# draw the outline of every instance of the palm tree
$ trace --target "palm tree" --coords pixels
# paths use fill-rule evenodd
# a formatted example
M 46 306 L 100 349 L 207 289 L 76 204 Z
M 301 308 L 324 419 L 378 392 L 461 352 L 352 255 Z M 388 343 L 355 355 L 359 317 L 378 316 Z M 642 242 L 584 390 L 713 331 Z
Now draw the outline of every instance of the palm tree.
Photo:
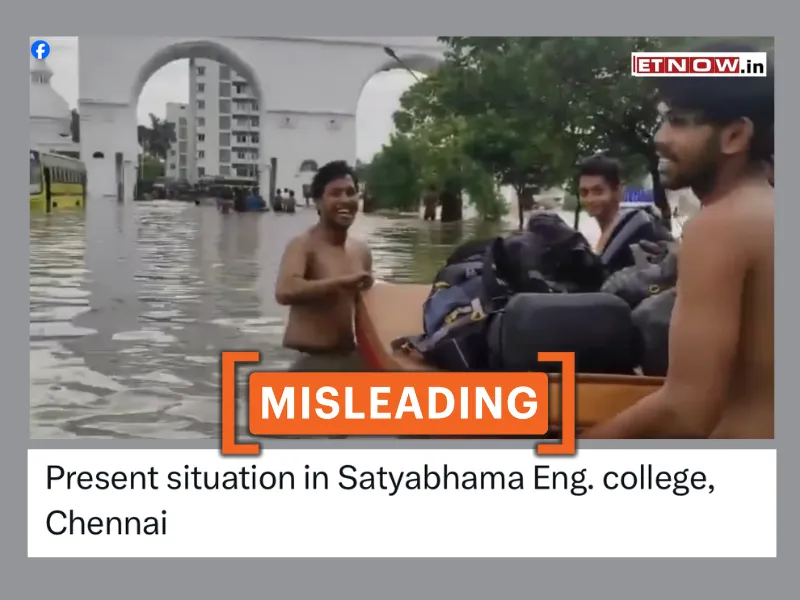
M 176 141 L 175 124 L 158 118 L 157 116 L 151 113 L 149 116 L 151 122 L 150 127 L 143 125 L 138 125 L 137 132 L 138 141 L 145 153 L 152 156 L 166 161 L 172 143 Z

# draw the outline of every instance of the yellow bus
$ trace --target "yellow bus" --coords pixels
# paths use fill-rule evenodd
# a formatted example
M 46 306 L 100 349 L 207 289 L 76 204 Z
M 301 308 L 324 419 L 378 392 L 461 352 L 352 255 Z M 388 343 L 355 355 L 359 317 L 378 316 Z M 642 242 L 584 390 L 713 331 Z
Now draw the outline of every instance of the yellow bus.
M 84 163 L 77 159 L 57 154 L 30 150 L 30 212 L 44 212 L 49 213 L 57 210 L 70 209 L 84 209 L 86 201 L 86 169 Z

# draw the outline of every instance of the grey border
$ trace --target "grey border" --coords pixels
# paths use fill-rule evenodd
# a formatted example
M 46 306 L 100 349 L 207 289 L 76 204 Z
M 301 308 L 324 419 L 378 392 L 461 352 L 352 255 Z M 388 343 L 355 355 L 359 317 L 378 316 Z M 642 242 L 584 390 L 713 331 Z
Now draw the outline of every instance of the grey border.
M 5 290 L 2 312 L 2 344 L 10 350 L 1 368 L 7 396 L 2 406 L 4 494 L 2 555 L 7 589 L 19 583 L 15 597 L 42 598 L 76 594 L 84 598 L 139 598 L 143 596 L 210 598 L 257 591 L 279 598 L 309 598 L 340 591 L 349 597 L 380 598 L 478 598 L 526 595 L 592 596 L 605 590 L 617 597 L 673 597 L 677 593 L 692 597 L 748 598 L 771 589 L 796 589 L 788 569 L 798 562 L 798 519 L 785 510 L 778 538 L 779 560 L 731 564 L 723 560 L 644 561 L 614 560 L 406 560 L 399 564 L 386 560 L 216 560 L 212 569 L 191 560 L 140 560 L 131 565 L 122 560 L 43 560 L 35 564 L 26 559 L 25 458 L 29 429 L 23 354 L 14 351 L 27 346 L 23 319 L 26 271 L 20 250 L 24 245 L 24 164 L 21 149 L 27 142 L 22 85 L 9 85 L 4 93 L 3 142 L 8 148 L 10 163 L 0 162 L 6 198 L 0 243 L 8 248 L 0 254 Z M 127 4 L 75 0 L 65 3 L 48 0 L 20 7 L 22 18 L 8 14 L 2 19 L 0 44 L 9 48 L 6 74 L 9 82 L 26 82 L 27 35 L 51 32 L 157 34 L 206 33 L 247 35 L 292 34 L 432 35 L 450 33 L 494 35 L 591 35 L 606 34 L 698 35 L 777 34 L 781 48 L 791 57 L 797 40 L 789 25 L 795 22 L 787 8 L 770 0 L 735 6 L 674 0 L 656 11 L 631 0 L 608 0 L 597 5 L 563 2 L 548 6 L 504 1 L 470 5 L 466 12 L 462 3 L 410 0 L 390 6 L 346 0 L 334 3 L 316 3 L 313 9 L 302 3 L 227 2 L 222 5 L 204 5 L 202 11 L 185 11 L 185 6 L 149 0 Z M 788 348 L 778 358 L 779 411 L 777 438 L 783 446 L 779 480 L 780 506 L 793 506 L 788 497 L 797 496 L 797 471 L 788 455 L 795 451 L 791 428 L 798 422 L 789 379 L 788 357 L 797 338 L 797 324 L 788 309 L 794 286 L 787 276 L 778 282 L 780 325 L 777 345 Z M 788 110 L 798 95 L 795 70 L 786 70 L 779 83 L 781 122 L 779 164 L 788 163 L 795 115 Z M 788 200 L 781 208 L 777 239 L 789 247 L 789 229 L 799 205 Z M 135 447 L 164 448 L 162 441 L 140 442 Z M 83 445 L 65 441 L 44 447 L 74 448 Z M 109 440 L 90 447 L 126 447 Z M 679 443 L 663 443 L 660 447 L 678 447 Z M 708 31 L 712 22 L 718 31 Z

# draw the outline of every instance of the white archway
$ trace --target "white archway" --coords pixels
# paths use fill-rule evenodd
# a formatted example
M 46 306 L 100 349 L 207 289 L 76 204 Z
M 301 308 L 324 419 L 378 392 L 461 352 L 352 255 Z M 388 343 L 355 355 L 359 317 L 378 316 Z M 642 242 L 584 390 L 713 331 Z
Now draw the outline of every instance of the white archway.
M 372 158 L 371 154 L 380 150 L 380 144 L 387 143 L 394 128 L 393 113 L 400 106 L 391 107 L 385 105 L 397 102 L 402 94 L 426 76 L 436 71 L 443 62 L 443 55 L 434 53 L 404 52 L 386 47 L 371 73 L 364 78 L 359 89 L 356 112 L 356 135 L 359 146 L 358 159 L 369 162 Z M 391 91 L 381 103 L 380 115 L 376 115 L 373 83 L 375 86 L 388 85 Z
M 375 70 L 372 71 L 363 81 L 359 90 L 359 96 L 369 81 L 377 74 L 383 72 L 397 70 L 408 70 L 421 73 L 428 75 L 434 72 L 442 63 L 444 59 L 443 55 L 430 53 L 410 53 L 399 51 L 395 51 L 389 47 L 385 48 L 393 51 L 397 58 L 385 55 Z
M 390 46 L 408 68 L 428 73 L 442 60 L 444 48 L 435 38 L 326 37 L 316 36 L 190 38 L 145 36 L 82 36 L 79 45 L 81 153 L 89 171 L 89 189 L 91 195 L 114 195 L 117 190 L 118 163 L 121 159 L 125 182 L 125 199 L 132 198 L 139 147 L 137 136 L 136 104 L 145 82 L 161 67 L 177 59 L 205 58 L 228 66 L 248 82 L 259 102 L 259 162 L 262 190 L 269 187 L 269 170 L 274 157 L 276 187 L 298 189 L 299 167 L 305 159 L 321 165 L 331 160 L 344 159 L 353 162 L 356 158 L 355 112 L 363 86 L 378 71 L 402 67 L 383 50 Z
M 228 67 L 244 79 L 253 91 L 256 101 L 257 109 L 254 116 L 260 120 L 260 116 L 264 110 L 264 96 L 259 78 L 254 69 L 232 49 L 217 40 L 184 40 L 166 46 L 158 51 L 142 65 L 132 85 L 131 94 L 131 104 L 136 111 L 144 87 L 153 75 L 163 67 L 172 62 L 188 59 L 204 59 Z M 220 107 L 213 107 L 209 114 L 200 115 L 195 94 L 190 93 L 185 140 L 179 138 L 176 142 L 178 146 L 184 145 L 184 156 L 188 157 L 186 168 L 188 182 L 195 182 L 199 177 L 198 166 L 198 117 L 203 119 L 212 115 L 220 121 L 213 129 L 218 135 L 212 151 L 221 155 L 226 149 L 231 163 L 236 147 L 234 136 L 236 130 L 233 114 L 234 95 L 231 84 L 228 82 L 228 95 L 224 97 L 216 90 L 209 97 L 219 100 Z M 265 146 L 265 137 L 261 132 L 260 121 L 257 130 L 259 134 L 257 156 L 251 174 L 259 177 L 259 185 L 264 189 L 268 189 L 269 173 L 269 161 L 266 157 Z M 221 104 L 227 101 L 229 111 L 223 115 Z M 191 73 L 189 86 L 195 85 L 196 73 Z M 228 130 L 223 130 L 221 122 L 227 116 Z M 238 175 L 233 172 L 225 173 L 219 171 L 216 175 Z M 217 163 L 222 159 L 216 156 L 213 162 Z M 171 149 L 171 154 L 175 153 L 176 149 Z M 224 82 L 219 81 L 220 89 Z M 227 133 L 227 140 L 222 139 Z

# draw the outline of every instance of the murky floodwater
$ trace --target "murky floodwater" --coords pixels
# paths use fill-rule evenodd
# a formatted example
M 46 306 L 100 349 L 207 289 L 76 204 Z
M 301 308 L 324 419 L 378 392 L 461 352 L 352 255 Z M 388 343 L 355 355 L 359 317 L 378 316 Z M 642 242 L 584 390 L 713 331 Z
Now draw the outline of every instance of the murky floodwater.
M 261 349 L 264 367 L 278 369 L 288 366 L 291 355 L 280 347 L 286 310 L 275 303 L 273 296 L 277 265 L 287 240 L 316 221 L 316 211 L 302 209 L 295 215 L 268 214 L 219 214 L 215 208 L 175 202 L 130 203 L 123 206 L 106 197 L 90 203 L 88 214 L 35 215 L 31 217 L 30 266 L 30 358 L 31 438 L 58 438 L 82 436 L 129 438 L 216 438 L 219 419 L 218 363 L 220 350 Z M 497 232 L 475 222 L 445 226 L 412 218 L 391 218 L 359 214 L 353 232 L 368 239 L 373 253 L 376 278 L 399 282 L 428 282 L 454 246 L 467 237 Z M 597 232 L 589 228 L 587 237 L 596 238 Z

